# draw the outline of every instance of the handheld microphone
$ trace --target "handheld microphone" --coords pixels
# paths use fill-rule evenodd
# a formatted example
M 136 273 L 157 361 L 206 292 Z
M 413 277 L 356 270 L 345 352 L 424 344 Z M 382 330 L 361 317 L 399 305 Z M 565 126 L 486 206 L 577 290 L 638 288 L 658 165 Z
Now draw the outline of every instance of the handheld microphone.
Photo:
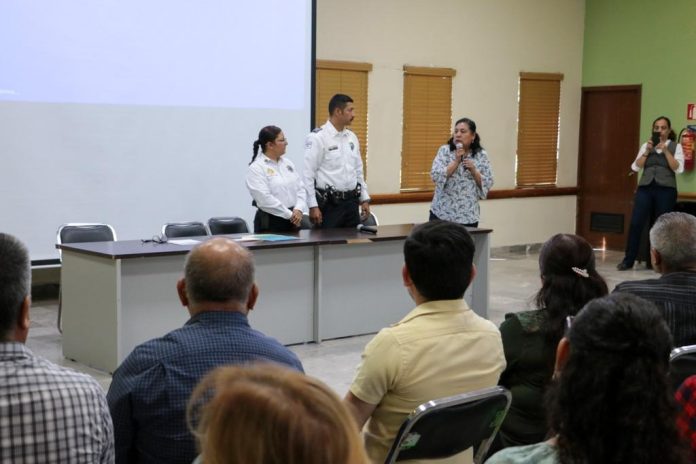
M 463 149 L 463 144 L 459 142 L 457 144 L 456 142 L 456 146 L 455 144 L 457 150 Z
M 358 224 L 356 228 L 360 232 L 373 234 L 377 234 L 378 230 L 376 226 L 367 226 L 362 224 Z

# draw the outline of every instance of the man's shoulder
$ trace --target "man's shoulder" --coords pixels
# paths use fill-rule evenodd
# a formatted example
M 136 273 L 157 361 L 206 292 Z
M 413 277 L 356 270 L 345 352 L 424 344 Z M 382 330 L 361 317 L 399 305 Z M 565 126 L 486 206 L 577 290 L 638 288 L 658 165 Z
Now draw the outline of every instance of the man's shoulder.
M 666 274 L 658 278 L 622 282 L 615 287 L 614 292 L 626 292 L 635 294 L 650 299 L 649 296 L 658 297 L 660 296 L 679 295 L 684 298 L 688 295 L 696 294 L 696 273 L 690 272 L 675 272 Z
M 25 364 L 25 369 L 20 371 L 13 369 L 12 379 L 3 382 L 6 387 L 11 387 L 13 383 L 19 386 L 21 382 L 22 389 L 40 389 L 44 388 L 52 391 L 75 390 L 92 392 L 102 396 L 104 395 L 103 389 L 94 378 L 86 374 L 78 372 L 70 368 L 58 365 L 42 357 L 34 356 L 33 361 L 30 366 Z M 8 372 L 3 372 L 3 377 Z
M 489 336 L 500 337 L 500 332 L 497 326 L 489 320 L 477 314 L 465 304 L 460 311 L 452 311 L 425 313 L 420 313 L 418 307 L 399 322 L 382 330 L 385 336 L 390 336 L 402 343 L 409 343 L 413 340 L 422 338 L 445 332 L 450 334 L 455 333 L 468 335 L 470 338 L 480 336 L 485 337 Z M 437 321 L 433 326 L 432 321 Z
M 649 278 L 651 279 L 646 279 L 626 281 L 617 284 L 613 291 L 616 292 L 626 292 L 633 293 L 650 290 L 654 290 L 659 288 L 665 285 L 667 283 L 661 278 Z
M 499 334 L 499 330 L 497 326 L 491 321 L 483 317 L 471 310 L 470 313 L 470 321 L 467 322 L 467 326 L 472 330 L 478 330 L 484 332 L 491 332 L 495 334 Z
M 143 343 L 135 348 L 115 373 L 114 378 L 122 373 L 126 375 L 143 373 L 159 367 L 165 370 L 171 365 L 190 364 L 193 358 L 202 366 L 234 362 L 238 358 L 238 362 L 244 362 L 247 358 L 268 356 L 270 361 L 283 362 L 290 365 L 299 364 L 297 357 L 290 350 L 275 339 L 246 325 L 229 324 L 195 326 L 187 325 L 174 330 L 163 336 Z
M 323 146 L 323 139 L 326 135 L 326 130 L 325 132 L 321 126 L 312 130 L 307 136 L 305 140 L 305 149 L 309 150 L 316 146 L 320 148 Z
M 187 349 L 187 344 L 181 342 L 189 331 L 186 326 L 176 329 L 160 337 L 154 338 L 137 345 L 129 355 L 127 359 L 131 358 L 138 359 L 142 361 L 149 359 L 161 359 L 174 352 Z

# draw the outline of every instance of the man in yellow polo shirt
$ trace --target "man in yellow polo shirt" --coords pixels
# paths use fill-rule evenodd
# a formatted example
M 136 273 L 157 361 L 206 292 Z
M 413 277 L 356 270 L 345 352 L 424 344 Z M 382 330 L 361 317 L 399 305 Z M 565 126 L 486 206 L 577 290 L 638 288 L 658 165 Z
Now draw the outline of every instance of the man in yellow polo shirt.
M 399 322 L 381 330 L 365 348 L 356 376 L 344 400 L 352 410 L 360 427 L 364 427 L 365 444 L 370 458 L 375 463 L 383 462 L 401 424 L 409 413 L 419 405 L 430 400 L 467 392 L 496 385 L 505 365 L 505 361 L 500 332 L 493 323 L 475 314 L 463 299 L 465 291 L 475 276 L 476 270 L 473 264 L 474 242 L 464 226 L 446 221 L 433 221 L 414 228 L 404 245 L 405 264 L 402 271 L 404 285 L 417 306 Z M 438 463 L 471 463 L 471 449 Z

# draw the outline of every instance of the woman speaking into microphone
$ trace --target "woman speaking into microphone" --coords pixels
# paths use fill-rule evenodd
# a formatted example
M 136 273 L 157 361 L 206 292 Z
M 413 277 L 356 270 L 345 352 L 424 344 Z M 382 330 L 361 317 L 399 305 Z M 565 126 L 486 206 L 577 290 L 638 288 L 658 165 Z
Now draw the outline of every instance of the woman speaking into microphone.
M 684 171 L 684 157 L 681 145 L 677 143 L 675 134 L 671 127 L 671 120 L 665 116 L 660 116 L 653 121 L 652 130 L 652 137 L 642 145 L 636 158 L 631 167 L 632 171 L 637 172 L 642 168 L 643 172 L 635 192 L 633 208 L 624 258 L 617 266 L 618 271 L 625 271 L 633 268 L 640 246 L 640 241 L 643 228 L 650 220 L 656 220 L 661 214 L 673 211 L 677 201 L 677 191 L 676 174 Z
M 467 118 L 462 118 L 457 121 L 454 127 L 453 135 L 446 144 L 440 147 L 434 159 L 431 171 L 431 177 L 436 186 L 430 212 L 430 220 L 440 219 L 462 224 L 469 227 L 478 227 L 480 214 L 479 199 L 485 199 L 493 183 L 493 175 L 487 153 L 481 145 L 475 122 Z
M 258 139 L 253 143 L 253 155 L 247 172 L 246 183 L 248 189 L 258 210 L 254 219 L 254 233 L 271 232 L 283 232 L 292 231 L 300 228 L 303 214 L 307 209 L 305 188 L 302 181 L 292 161 L 283 157 L 288 143 L 281 129 L 275 126 L 265 126 L 259 133 Z M 259 156 L 259 149 L 263 153 Z

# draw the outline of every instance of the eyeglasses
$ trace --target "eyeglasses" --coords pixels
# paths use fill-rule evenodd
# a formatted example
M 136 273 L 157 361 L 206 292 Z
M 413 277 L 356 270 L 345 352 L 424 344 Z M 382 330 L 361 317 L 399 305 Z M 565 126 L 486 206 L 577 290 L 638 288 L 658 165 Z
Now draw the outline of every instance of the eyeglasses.
M 141 239 L 142 244 L 143 243 L 151 243 L 153 242 L 159 244 L 164 244 L 168 242 L 168 238 L 166 236 L 159 234 L 161 235 L 155 235 L 150 239 Z

